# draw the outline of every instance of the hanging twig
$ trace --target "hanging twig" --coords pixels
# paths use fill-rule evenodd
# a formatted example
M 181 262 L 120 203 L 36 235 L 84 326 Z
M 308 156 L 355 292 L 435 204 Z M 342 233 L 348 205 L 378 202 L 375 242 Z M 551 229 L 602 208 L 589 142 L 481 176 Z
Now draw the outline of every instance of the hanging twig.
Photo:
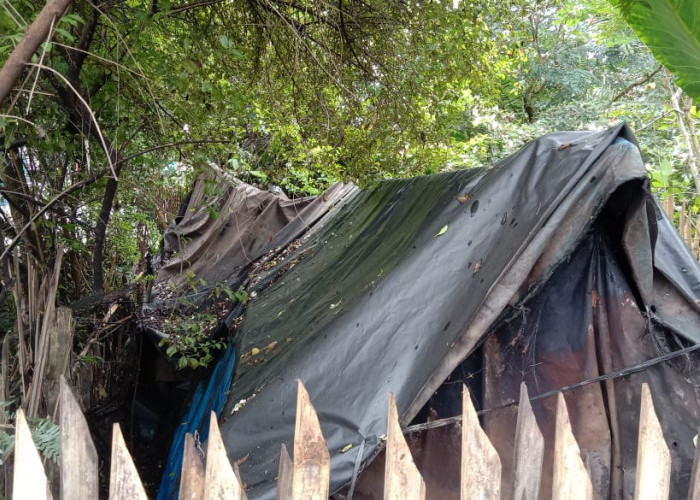
M 90 106 L 80 94 L 66 78 L 59 72 L 49 67 L 30 63 L 26 63 L 29 65 L 45 69 L 49 71 L 60 78 L 74 94 L 83 105 L 85 110 L 87 111 L 95 127 L 99 139 L 103 148 L 114 179 L 119 180 L 111 157 L 112 151 L 108 148 L 100 127 Z
M 48 45 L 53 33 L 55 18 L 51 19 L 51 25 L 45 42 L 42 51 L 39 62 L 39 66 L 42 66 L 46 51 Z M 35 76 L 34 82 L 30 91 L 26 111 L 27 116 L 30 111 L 33 95 L 37 85 L 41 69 L 37 68 Z

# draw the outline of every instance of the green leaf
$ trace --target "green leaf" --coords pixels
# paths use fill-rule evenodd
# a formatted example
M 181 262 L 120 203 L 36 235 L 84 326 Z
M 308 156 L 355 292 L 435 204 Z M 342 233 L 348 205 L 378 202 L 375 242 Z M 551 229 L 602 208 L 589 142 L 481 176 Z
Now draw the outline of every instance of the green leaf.
M 177 351 L 177 347 L 173 345 L 170 345 L 166 351 L 167 356 L 172 357 Z
M 66 39 L 71 42 L 75 42 L 75 38 L 71 33 L 64 29 L 56 27 L 55 30 L 57 33 L 61 35 Z
M 184 356 L 180 358 L 178 364 L 179 369 L 184 369 L 188 364 L 188 359 Z
M 229 38 L 225 35 L 221 35 L 219 39 L 219 41 L 223 48 L 228 49 L 233 45 Z
M 697 102 L 700 100 L 700 3 L 696 0 L 613 0 L 614 4 L 622 11 L 624 17 L 642 41 L 648 45 L 657 59 L 676 75 L 678 85 Z
M 443 226 L 438 233 L 436 233 L 435 237 L 438 237 L 446 233 L 448 229 L 448 224 L 447 224 Z

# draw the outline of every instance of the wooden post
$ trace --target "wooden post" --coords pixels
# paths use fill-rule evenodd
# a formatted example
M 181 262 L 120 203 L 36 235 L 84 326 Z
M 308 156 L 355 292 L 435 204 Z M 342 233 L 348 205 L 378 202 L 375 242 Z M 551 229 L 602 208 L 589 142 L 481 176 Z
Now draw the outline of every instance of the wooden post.
M 73 327 L 72 312 L 70 308 L 60 307 L 54 312 L 54 320 L 47 326 L 48 343 L 47 364 L 44 382 L 42 389 L 47 406 L 48 415 L 55 415 L 60 389 L 62 376 L 66 375 L 69 363 L 73 340 Z
M 16 415 L 14 476 L 13 481 L 13 498 L 18 499 L 46 500 L 51 498 L 49 487 L 40 456 L 34 444 L 23 410 L 18 408 Z
M 130 499 L 131 500 L 148 500 L 139 476 L 126 445 L 118 423 L 114 423 L 113 428 L 111 461 L 109 499 L 114 500 Z
M 463 407 L 462 427 L 461 476 L 461 500 L 468 500 L 477 498 L 484 500 L 500 500 L 501 476 L 501 461 L 495 449 L 487 436 L 481 428 L 476 411 L 473 406 L 468 389 L 463 384 L 463 395 L 462 399 Z
M 8 376 L 9 378 L 9 345 L 10 335 L 6 334 L 3 339 L 1 352 L 0 355 L 0 401 L 8 401 L 9 383 Z M 7 416 L 4 408 L 0 408 L 0 424 L 5 424 L 7 421 Z
M 98 458 L 85 417 L 70 387 L 63 377 L 60 377 L 59 401 L 60 405 L 59 421 L 61 441 L 60 469 L 61 473 L 60 488 L 62 499 L 95 499 L 99 498 L 98 467 Z
M 553 477 L 552 500 L 565 500 L 584 499 L 593 500 L 592 484 L 588 473 L 581 458 L 580 451 L 572 432 L 568 412 L 563 394 L 559 392 L 557 398 L 555 438 Z
M 209 430 L 209 435 L 207 445 L 207 455 L 206 459 L 204 499 L 209 500 L 223 499 L 232 500 L 244 500 L 247 498 L 241 482 L 238 476 L 232 467 L 225 449 L 219 428 L 217 418 L 215 413 L 211 411 Z
M 294 452 L 292 480 L 292 499 L 297 500 L 316 500 L 327 499 L 329 492 L 330 468 L 330 458 L 317 415 L 310 401 L 309 394 L 299 379 L 297 386 L 298 388 L 294 442 Z
M 205 472 L 204 465 L 196 449 L 193 437 L 189 432 L 185 436 L 183 456 L 183 460 L 181 472 L 179 494 L 179 498 L 183 500 L 199 500 L 203 499 L 204 493 L 204 486 Z
M 688 496 L 688 500 L 700 500 L 700 441 L 696 445 L 694 460 L 690 481 L 690 486 Z M 700 430 L 698 430 L 698 439 L 700 439 Z
M 285 445 L 284 442 L 281 446 L 277 483 L 276 500 L 291 500 L 292 486 L 293 463 Z
M 399 418 L 395 398 L 392 392 L 389 398 L 389 403 L 387 425 L 387 438 L 384 492 L 384 500 L 424 500 L 426 496 L 425 484 L 414 462 L 407 444 L 405 440 L 399 422 Z
M 662 208 L 670 220 L 673 221 L 675 208 L 675 198 L 673 194 L 666 196 L 661 203 Z
M 644 383 L 641 389 L 641 402 L 635 492 L 635 500 L 666 500 L 669 494 L 670 486 L 671 456 L 664 438 L 662 430 L 655 411 L 648 384 Z
M 539 495 L 544 454 L 544 439 L 536 421 L 529 398 L 527 388 L 524 381 L 521 385 L 519 406 L 516 427 L 514 453 L 514 500 L 538 499 Z

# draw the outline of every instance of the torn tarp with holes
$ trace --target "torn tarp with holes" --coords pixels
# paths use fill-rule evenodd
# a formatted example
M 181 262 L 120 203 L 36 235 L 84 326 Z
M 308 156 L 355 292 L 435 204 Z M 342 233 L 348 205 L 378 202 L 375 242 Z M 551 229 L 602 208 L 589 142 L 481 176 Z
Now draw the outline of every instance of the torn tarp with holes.
M 236 276 L 244 275 L 249 266 L 267 252 L 277 247 L 283 247 L 303 233 L 343 197 L 357 189 L 353 184 L 335 184 L 321 196 L 290 199 L 284 194 L 263 190 L 242 182 L 235 185 L 201 176 L 196 182 L 178 223 L 169 227 L 163 236 L 163 251 L 168 257 L 158 273 L 157 283 L 173 282 L 178 286 L 188 286 L 187 278 L 196 276 L 198 288 L 217 283 L 241 281 Z
M 444 418 L 459 412 L 460 386 L 469 383 L 478 410 L 513 402 L 523 380 L 532 396 L 700 342 L 700 268 L 650 194 L 645 167 L 630 131 L 623 124 L 602 132 L 571 132 L 546 135 L 492 168 L 457 171 L 411 179 L 383 181 L 371 189 L 350 194 L 323 218 L 280 264 L 248 275 L 250 301 L 233 334 L 240 357 L 220 425 L 230 459 L 237 462 L 250 499 L 274 499 L 280 446 L 292 449 L 297 378 L 303 381 L 315 406 L 331 455 L 331 489 L 342 499 L 358 463 L 364 471 L 357 480 L 354 498 L 380 498 L 381 474 L 376 472 L 385 426 L 388 393 L 394 392 L 403 426 L 424 418 Z M 692 439 L 700 422 L 696 352 L 633 376 L 594 384 L 566 393 L 574 429 L 600 495 L 623 499 L 634 486 L 640 381 L 648 381 L 673 459 L 673 497 L 683 495 L 694 450 Z M 428 498 L 458 498 L 451 473 L 459 459 L 425 435 L 411 437 L 419 468 L 425 477 Z M 485 413 L 484 425 L 502 457 L 504 492 L 512 475 L 510 455 L 515 425 L 513 409 Z M 553 445 L 550 429 L 555 397 L 533 404 L 549 450 Z M 437 433 L 441 441 L 456 433 L 453 427 Z M 542 477 L 551 475 L 551 454 Z

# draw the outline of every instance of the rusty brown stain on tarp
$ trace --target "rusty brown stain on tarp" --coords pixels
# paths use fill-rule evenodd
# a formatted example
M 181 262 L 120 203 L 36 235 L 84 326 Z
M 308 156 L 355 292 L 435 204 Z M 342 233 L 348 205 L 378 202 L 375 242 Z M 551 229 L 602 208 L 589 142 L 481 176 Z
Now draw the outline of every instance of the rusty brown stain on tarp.
M 525 381 L 532 396 L 635 364 L 658 355 L 657 345 L 666 341 L 659 332 L 649 334 L 647 322 L 636 302 L 634 295 L 617 274 L 612 280 L 605 279 L 617 273 L 611 261 L 591 259 L 590 272 L 595 274 L 586 304 L 590 308 L 589 323 L 581 343 L 575 348 L 574 336 L 564 337 L 567 332 L 549 332 L 550 338 L 569 338 L 568 342 L 557 344 L 550 341 L 528 352 L 518 346 L 535 344 L 537 335 L 541 335 L 539 320 L 534 313 L 520 324 L 503 324 L 489 335 L 484 348 L 485 383 L 484 407 L 493 408 L 516 401 L 520 382 Z M 660 418 L 674 461 L 673 482 L 677 498 L 686 486 L 692 457 L 686 457 L 688 445 L 682 438 L 685 428 L 692 429 L 697 426 L 700 411 L 687 377 L 671 364 L 663 364 L 637 374 L 576 389 L 565 394 L 571 417 L 572 428 L 591 476 L 596 497 L 618 499 L 630 497 L 633 489 L 639 412 L 639 390 L 642 382 L 649 382 L 654 393 L 673 397 L 674 401 L 660 408 Z M 545 440 L 545 455 L 542 479 L 541 498 L 547 498 L 551 492 L 551 480 L 556 398 L 552 397 L 533 402 L 533 410 Z M 483 418 L 487 433 L 502 457 L 512 456 L 517 406 L 486 413 Z M 512 493 L 512 464 L 503 460 L 502 491 L 506 498 Z M 555 302 L 547 307 L 557 307 Z

